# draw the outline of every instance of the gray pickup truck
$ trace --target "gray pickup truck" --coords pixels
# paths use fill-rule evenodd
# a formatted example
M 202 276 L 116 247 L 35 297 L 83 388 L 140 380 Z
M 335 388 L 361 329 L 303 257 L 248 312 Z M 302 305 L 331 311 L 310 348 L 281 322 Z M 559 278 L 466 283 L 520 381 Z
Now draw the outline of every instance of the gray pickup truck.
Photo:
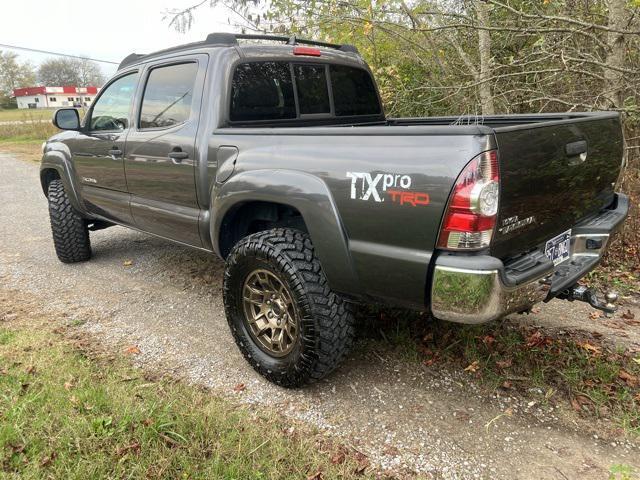
M 48 202 L 55 249 L 59 260 L 68 263 L 89 260 L 91 253 L 89 232 L 119 224 L 218 255 L 226 261 L 223 289 L 226 315 L 236 342 L 249 363 L 269 380 L 289 388 L 327 375 L 347 354 L 354 337 L 353 305 L 370 301 L 428 312 L 438 319 L 466 323 L 487 322 L 553 298 L 587 301 L 597 308 L 612 311 L 615 294 L 604 300 L 577 282 L 598 264 L 613 235 L 628 214 L 628 197 L 614 190 L 623 166 L 623 137 L 618 113 L 606 112 L 407 119 L 386 117 L 370 70 L 354 47 L 283 37 L 213 33 L 203 41 L 146 55 L 131 54 L 122 62 L 116 75 L 104 86 L 81 123 L 76 109 L 57 110 L 53 123 L 63 131 L 44 143 L 40 179 Z

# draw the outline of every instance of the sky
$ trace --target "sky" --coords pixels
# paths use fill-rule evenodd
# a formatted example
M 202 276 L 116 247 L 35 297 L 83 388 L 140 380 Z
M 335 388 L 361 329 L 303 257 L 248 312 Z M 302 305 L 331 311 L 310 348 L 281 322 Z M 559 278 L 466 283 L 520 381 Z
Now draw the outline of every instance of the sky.
M 84 0 L 3 0 L 0 4 L 0 17 L 2 21 L 0 32 L 0 43 L 119 62 L 130 53 L 147 53 L 183 43 L 204 40 L 208 33 L 216 31 L 235 31 L 227 22 L 232 12 L 220 6 L 212 7 L 206 5 L 200 7 L 195 14 L 195 21 L 190 31 L 184 34 L 176 32 L 163 17 L 166 9 L 179 9 L 195 4 L 199 0 L 110 0 L 106 1 Z M 28 60 L 36 66 L 51 56 L 14 50 L 22 61 Z M 117 65 L 99 63 L 107 78 L 115 73 Z

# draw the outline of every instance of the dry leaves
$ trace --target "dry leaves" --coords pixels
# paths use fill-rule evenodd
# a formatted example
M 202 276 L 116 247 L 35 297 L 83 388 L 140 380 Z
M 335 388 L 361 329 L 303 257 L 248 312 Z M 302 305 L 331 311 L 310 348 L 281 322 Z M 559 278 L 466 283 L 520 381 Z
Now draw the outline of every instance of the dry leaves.
M 127 347 L 124 352 L 127 355 L 136 355 L 141 353 L 141 351 L 137 345 L 132 345 L 128 347 Z
M 472 373 L 474 373 L 478 371 L 480 367 L 479 361 L 475 360 L 477 361 L 474 361 L 465 368 L 464 371 Z
M 140 453 L 141 449 L 141 445 L 136 441 L 135 441 L 130 444 L 122 447 L 118 447 L 116 451 L 116 456 L 121 457 L 130 452 L 136 455 Z
M 552 343 L 552 341 L 550 338 L 543 335 L 540 330 L 536 330 L 526 337 L 526 346 L 530 348 L 548 345 Z
M 596 356 L 600 355 L 602 351 L 601 347 L 596 346 L 586 341 L 582 343 L 578 343 L 579 346 L 588 352 L 595 356 Z
M 628 320 L 632 320 L 635 318 L 635 314 L 629 309 L 625 312 L 621 314 L 622 318 Z
M 501 369 L 503 369 L 503 370 L 511 367 L 513 362 L 514 361 L 510 358 L 508 358 L 504 360 L 500 360 L 496 361 L 496 366 Z
M 637 376 L 633 375 L 625 370 L 621 369 L 618 374 L 618 378 L 624 381 L 629 387 L 633 387 L 637 386 L 640 382 L 640 381 Z
M 234 386 L 233 391 L 237 393 L 244 391 L 246 388 L 245 384 L 243 383 L 239 383 Z
M 131 260 L 126 260 L 123 262 L 123 266 L 128 267 L 128 266 L 132 266 L 133 265 L 133 261 Z

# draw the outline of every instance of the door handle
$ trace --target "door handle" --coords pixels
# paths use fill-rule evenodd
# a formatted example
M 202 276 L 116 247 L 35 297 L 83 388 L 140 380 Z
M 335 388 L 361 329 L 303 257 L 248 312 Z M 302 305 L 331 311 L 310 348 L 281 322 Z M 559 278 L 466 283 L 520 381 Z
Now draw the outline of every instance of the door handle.
M 172 151 L 168 153 L 168 157 L 177 162 L 181 162 L 183 160 L 188 158 L 189 157 L 188 153 L 183 151 L 179 147 L 175 147 Z
M 123 152 L 119 149 L 115 148 L 111 149 L 107 152 L 112 156 L 121 156 Z
M 584 140 L 573 142 L 566 144 L 565 149 L 565 153 L 569 158 L 570 156 L 569 165 L 576 165 L 581 163 L 585 161 L 587 157 L 587 142 Z

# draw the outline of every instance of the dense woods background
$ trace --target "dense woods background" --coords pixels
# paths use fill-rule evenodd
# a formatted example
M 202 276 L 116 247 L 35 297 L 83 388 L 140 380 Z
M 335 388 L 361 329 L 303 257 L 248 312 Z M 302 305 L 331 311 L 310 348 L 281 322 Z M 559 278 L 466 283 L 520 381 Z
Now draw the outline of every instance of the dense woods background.
M 640 0 L 387 0 L 205 0 L 187 9 L 166 12 L 171 25 L 180 30 L 188 29 L 198 16 L 198 8 L 222 3 L 230 8 L 229 22 L 243 30 L 266 33 L 293 33 L 303 37 L 356 45 L 372 69 L 378 82 L 388 116 L 486 115 L 497 113 L 583 111 L 603 109 L 620 111 L 624 117 L 628 166 L 621 188 L 631 195 L 636 206 L 640 198 L 639 158 L 640 154 Z M 635 208 L 613 255 L 636 269 L 640 268 L 640 218 Z

